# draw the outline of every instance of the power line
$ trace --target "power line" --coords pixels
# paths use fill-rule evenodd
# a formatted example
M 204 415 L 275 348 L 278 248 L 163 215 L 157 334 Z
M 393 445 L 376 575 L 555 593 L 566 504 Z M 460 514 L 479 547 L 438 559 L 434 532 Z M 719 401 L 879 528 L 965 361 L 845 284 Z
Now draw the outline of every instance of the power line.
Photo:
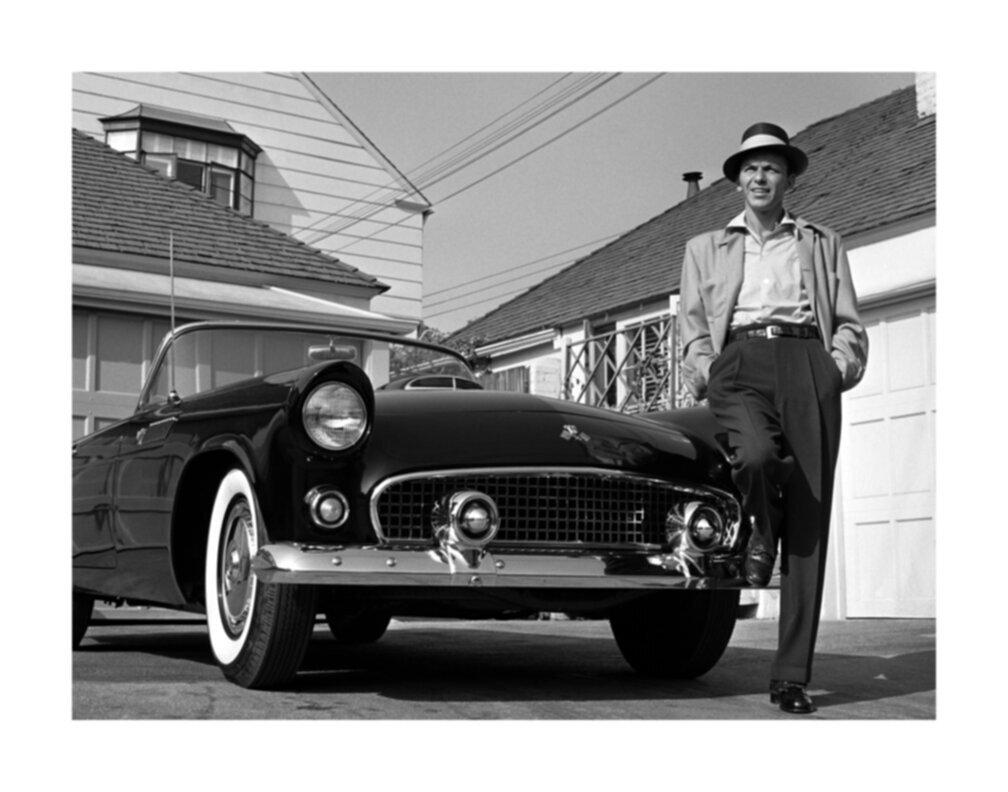
M 608 236 L 587 242 L 581 244 L 510 268 L 502 272 L 497 272 L 427 293 L 424 297 L 430 297 L 438 294 L 505 274 L 515 271 L 582 248 L 616 238 L 620 234 L 613 234 Z M 500 285 L 529 275 L 522 275 L 494 285 Z M 541 269 L 545 270 L 557 265 L 551 264 Z
M 448 200 L 477 185 L 542 149 L 570 133 L 612 108 L 619 104 L 649 85 L 662 77 L 662 72 L 651 78 L 636 88 L 587 117 L 580 122 L 513 160 L 475 181 L 438 200 L 438 204 L 443 204 Z
M 518 137 L 527 133 L 589 95 L 618 77 L 621 73 L 614 73 L 547 115 L 498 144 L 476 156 L 468 160 L 460 166 L 440 175 L 434 180 L 423 182 L 428 186 L 433 186 L 461 170 L 480 160 L 514 140 Z
M 466 168 L 523 135 L 586 97 L 620 75 L 616 73 L 605 78 L 581 93 L 552 112 L 520 130 L 505 140 L 473 157 L 447 172 L 440 172 L 440 166 L 429 173 L 417 178 L 422 185 L 419 189 L 423 190 L 440 182 Z M 354 224 L 370 218 L 386 207 L 382 207 L 363 215 L 356 221 L 349 221 L 337 228 L 326 232 L 312 240 L 312 244 L 317 244 L 323 240 L 338 233 Z M 427 181 L 433 174 L 439 174 L 434 180 Z M 357 243 L 353 242 L 348 245 L 338 249 L 338 251 Z M 550 104 L 545 102 L 544 108 Z M 551 101 L 555 103 L 558 97 Z
M 474 132 L 415 167 L 410 169 L 411 174 L 417 172 L 420 168 L 437 159 L 495 123 L 534 99 L 560 82 L 571 74 L 568 72 L 543 89 L 504 113 Z M 394 179 L 380 186 L 364 198 L 369 198 L 388 188 L 396 183 Z M 329 217 L 323 217 L 301 230 L 308 230 L 326 221 Z M 344 210 L 355 204 L 351 203 Z M 396 190 L 396 194 L 402 190 Z
M 500 287 L 521 279 L 531 277 L 541 273 L 537 271 L 509 279 L 509 280 L 472 290 L 463 294 L 445 298 L 434 302 L 423 304 L 423 307 L 432 307 L 454 301 L 467 298 L 473 295 Z M 577 260 L 575 257 L 564 261 L 555 263 L 544 268 L 543 272 L 551 267 L 563 267 Z M 530 287 L 536 283 L 531 283 L 526 286 Z
M 529 290 L 535 286 L 535 283 L 531 286 L 518 288 L 502 295 L 498 295 L 475 301 L 468 306 L 452 308 L 428 314 L 424 313 L 424 320 L 454 312 L 464 310 L 467 308 L 497 299 L 505 299 L 509 297 Z
M 439 173 L 448 163 L 444 163 L 420 175 L 420 168 L 444 155 L 512 113 L 555 86 L 572 74 L 566 73 L 546 87 L 496 118 L 476 131 L 435 155 L 411 170 L 408 178 L 412 181 L 428 178 L 433 174 Z M 513 128 L 515 123 L 520 123 L 532 115 L 532 117 L 568 95 L 572 88 L 567 88 L 557 96 L 547 100 L 524 114 L 505 128 L 509 130 Z M 347 222 L 337 228 L 329 230 L 327 234 L 311 241 L 312 245 L 350 226 L 354 222 Z M 469 147 L 465 152 L 473 152 L 486 145 L 486 140 L 493 140 L 502 133 L 497 132 L 487 138 Z M 375 190 L 364 198 L 354 202 L 351 206 L 376 195 L 388 187 L 394 185 L 394 180 Z M 390 194 L 386 194 L 381 199 L 384 204 L 390 197 L 397 195 L 401 190 L 393 189 Z M 579 78 L 574 85 L 574 90 L 579 89 L 586 78 Z M 366 219 L 372 215 L 365 213 L 358 215 L 360 220 Z M 328 218 L 322 218 L 314 223 L 312 227 L 324 222 Z M 457 155 L 448 161 L 455 163 L 461 155 Z M 588 80 L 595 79 L 590 74 Z M 343 207 L 344 213 L 348 207 Z
M 648 80 L 571 127 L 529 151 L 488 174 L 441 199 L 437 202 L 442 203 L 488 179 L 558 140 L 624 101 L 662 77 L 664 73 L 659 73 Z M 385 229 L 380 228 L 368 235 L 337 249 L 331 253 L 339 253 L 361 242 L 371 238 Z M 402 223 L 406 218 L 391 224 L 388 228 L 394 227 Z

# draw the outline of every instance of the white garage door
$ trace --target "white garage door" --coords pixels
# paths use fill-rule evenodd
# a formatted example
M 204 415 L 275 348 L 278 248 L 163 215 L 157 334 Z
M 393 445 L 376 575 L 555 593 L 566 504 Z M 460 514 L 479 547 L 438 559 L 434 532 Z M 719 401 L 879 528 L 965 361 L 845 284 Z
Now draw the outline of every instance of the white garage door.
M 934 457 L 935 389 L 934 343 L 935 333 L 934 296 L 863 312 L 870 343 L 869 365 L 861 385 L 844 395 L 844 420 L 838 481 L 841 506 L 847 617 L 934 617 L 935 609 Z

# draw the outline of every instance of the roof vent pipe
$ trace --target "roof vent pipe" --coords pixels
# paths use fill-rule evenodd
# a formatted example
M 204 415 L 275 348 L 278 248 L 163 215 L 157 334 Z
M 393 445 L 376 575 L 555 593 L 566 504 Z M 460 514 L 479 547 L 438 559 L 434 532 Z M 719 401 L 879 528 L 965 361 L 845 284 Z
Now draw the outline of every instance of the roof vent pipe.
M 697 194 L 700 190 L 700 181 L 703 175 L 702 172 L 694 171 L 683 173 L 682 177 L 683 181 L 687 182 L 687 190 L 686 199 L 690 198 Z

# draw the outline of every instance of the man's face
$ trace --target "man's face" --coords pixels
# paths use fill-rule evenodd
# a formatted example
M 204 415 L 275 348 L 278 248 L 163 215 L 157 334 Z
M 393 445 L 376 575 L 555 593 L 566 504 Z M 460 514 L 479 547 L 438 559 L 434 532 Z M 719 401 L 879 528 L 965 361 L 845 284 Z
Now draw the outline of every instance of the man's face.
M 769 212 L 779 212 L 783 206 L 785 194 L 794 181 L 788 174 L 787 161 L 783 156 L 770 152 L 757 152 L 744 160 L 739 172 L 738 183 L 744 195 L 746 205 L 755 211 L 762 213 Z

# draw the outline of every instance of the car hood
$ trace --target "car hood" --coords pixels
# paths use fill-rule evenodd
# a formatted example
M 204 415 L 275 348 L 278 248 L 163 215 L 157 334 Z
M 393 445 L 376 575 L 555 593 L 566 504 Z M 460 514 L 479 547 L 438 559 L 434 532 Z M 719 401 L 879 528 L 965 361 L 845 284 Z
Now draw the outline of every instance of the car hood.
M 664 477 L 678 477 L 700 482 L 709 475 L 710 454 L 673 426 L 659 425 L 647 420 L 559 400 L 520 394 L 479 391 L 469 392 L 378 392 L 376 396 L 374 425 L 365 452 L 365 468 L 382 476 L 414 470 L 504 466 L 583 467 L 615 468 Z

